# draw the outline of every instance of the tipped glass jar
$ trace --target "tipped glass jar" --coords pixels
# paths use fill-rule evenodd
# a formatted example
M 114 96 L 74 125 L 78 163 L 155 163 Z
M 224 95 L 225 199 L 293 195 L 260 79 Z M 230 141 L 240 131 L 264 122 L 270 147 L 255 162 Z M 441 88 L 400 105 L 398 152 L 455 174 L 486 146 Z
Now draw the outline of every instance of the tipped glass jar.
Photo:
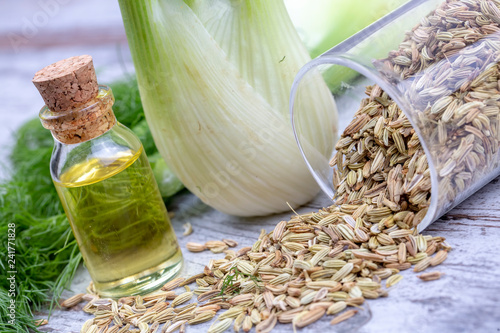
M 298 74 L 292 88 L 290 109 L 297 141 L 311 172 L 325 193 L 339 205 L 354 202 L 368 203 L 368 209 L 387 207 L 394 213 L 394 220 L 386 220 L 389 229 L 396 221 L 397 213 L 407 209 L 420 214 L 412 223 L 420 231 L 500 174 L 499 144 L 500 140 L 500 11 L 498 2 L 473 0 L 421 0 L 408 3 L 307 64 Z M 304 89 L 318 72 L 324 76 L 336 98 L 339 114 L 339 127 L 343 132 L 334 152 L 323 154 L 304 136 L 304 118 L 308 116 L 299 106 Z
M 182 255 L 166 209 L 141 142 L 133 132 L 115 120 L 112 110 L 114 99 L 111 90 L 105 86 L 99 86 L 96 96 L 82 106 L 60 111 L 52 111 L 46 105 L 40 112 L 40 118 L 44 126 L 52 131 L 55 143 L 50 165 L 51 175 L 87 267 L 97 292 L 104 297 L 119 297 L 127 295 L 143 294 L 157 289 L 178 273 L 182 265 Z

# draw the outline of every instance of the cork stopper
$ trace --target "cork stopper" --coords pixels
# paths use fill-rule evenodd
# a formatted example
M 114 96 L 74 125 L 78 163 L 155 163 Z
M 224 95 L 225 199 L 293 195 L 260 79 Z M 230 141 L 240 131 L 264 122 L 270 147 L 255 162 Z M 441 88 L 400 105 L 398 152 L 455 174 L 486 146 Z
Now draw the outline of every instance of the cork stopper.
M 83 55 L 62 60 L 46 67 L 36 73 L 32 81 L 40 93 L 46 105 L 40 112 L 40 118 L 43 126 L 52 131 L 55 138 L 61 142 L 68 144 L 80 143 L 96 137 L 104 133 L 114 126 L 116 122 L 112 109 L 114 99 L 110 89 L 98 85 L 91 56 Z
M 96 97 L 98 93 L 98 85 L 91 55 L 81 55 L 62 60 L 48 66 L 37 72 L 32 81 L 39 91 L 47 106 L 50 110 L 56 112 L 69 110 L 86 103 Z

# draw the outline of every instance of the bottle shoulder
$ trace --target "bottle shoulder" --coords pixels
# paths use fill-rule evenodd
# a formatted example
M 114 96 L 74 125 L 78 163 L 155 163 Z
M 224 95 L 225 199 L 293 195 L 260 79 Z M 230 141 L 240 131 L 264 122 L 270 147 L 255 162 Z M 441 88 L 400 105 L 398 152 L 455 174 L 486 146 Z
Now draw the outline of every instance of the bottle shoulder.
M 67 183 L 74 182 L 90 177 L 98 178 L 106 174 L 113 174 L 118 172 L 129 164 L 131 160 L 135 160 L 142 152 L 142 144 L 135 134 L 129 129 L 118 122 L 110 130 L 99 136 L 90 140 L 76 144 L 64 144 L 56 140 L 50 164 L 51 174 L 54 181 Z

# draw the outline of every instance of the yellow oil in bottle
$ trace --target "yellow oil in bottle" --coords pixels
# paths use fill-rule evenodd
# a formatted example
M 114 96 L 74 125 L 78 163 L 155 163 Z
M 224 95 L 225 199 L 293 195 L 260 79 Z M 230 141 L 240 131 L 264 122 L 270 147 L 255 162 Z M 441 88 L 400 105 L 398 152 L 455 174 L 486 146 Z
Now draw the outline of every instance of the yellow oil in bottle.
M 147 159 L 142 148 L 137 152 L 126 150 L 105 159 L 92 158 L 85 162 L 74 165 L 60 175 L 59 180 L 54 182 L 62 202 L 87 267 L 97 289 L 102 295 L 111 297 L 128 294 L 132 295 L 147 292 L 158 288 L 179 271 L 182 264 L 182 256 L 165 207 Z

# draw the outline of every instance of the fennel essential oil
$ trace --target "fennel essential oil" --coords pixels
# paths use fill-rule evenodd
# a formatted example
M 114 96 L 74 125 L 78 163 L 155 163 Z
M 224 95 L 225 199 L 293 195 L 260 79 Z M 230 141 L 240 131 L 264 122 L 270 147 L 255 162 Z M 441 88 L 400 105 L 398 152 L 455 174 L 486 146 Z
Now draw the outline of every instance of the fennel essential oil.
M 108 290 L 121 289 L 130 281 L 147 280 L 152 278 L 148 275 L 167 269 L 179 260 L 181 256 L 180 250 L 166 210 L 148 161 L 142 148 L 138 152 L 128 151 L 109 158 L 109 164 L 103 164 L 101 159 L 94 159 L 74 165 L 62 174 L 54 183 L 78 243 L 87 267 L 97 290 Z
M 91 56 L 80 56 L 63 60 L 38 71 L 33 81 L 47 104 L 40 112 L 40 118 L 44 127 L 51 130 L 55 143 L 50 165 L 51 175 L 86 265 L 98 294 L 103 297 L 120 297 L 147 293 L 158 289 L 179 272 L 182 266 L 182 255 L 165 206 L 141 142 L 132 131 L 116 121 L 112 108 L 114 100 L 111 90 L 105 86 L 98 86 Z

